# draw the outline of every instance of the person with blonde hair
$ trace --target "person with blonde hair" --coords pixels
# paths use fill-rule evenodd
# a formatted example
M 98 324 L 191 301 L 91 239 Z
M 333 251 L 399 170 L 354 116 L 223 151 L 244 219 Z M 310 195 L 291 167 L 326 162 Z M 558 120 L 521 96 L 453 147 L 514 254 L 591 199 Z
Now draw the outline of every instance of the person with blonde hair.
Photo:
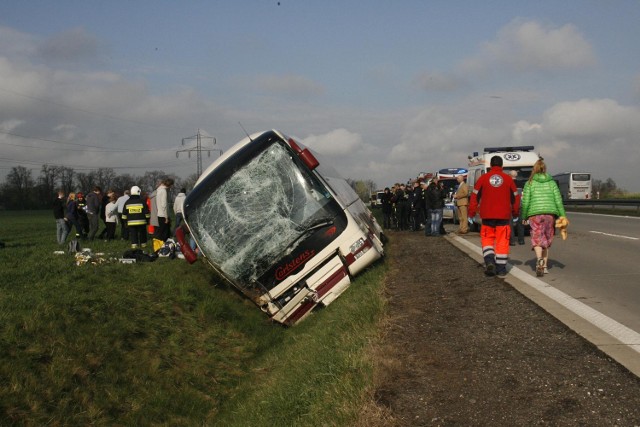
M 82 226 L 78 213 L 78 207 L 76 199 L 76 194 L 72 192 L 68 195 L 66 206 L 66 217 L 69 222 L 72 226 L 76 228 L 76 238 L 86 238 L 86 234 Z
M 565 212 L 560 191 L 557 184 L 547 172 L 545 161 L 541 157 L 534 165 L 531 175 L 523 188 L 521 211 L 521 219 L 529 221 L 532 248 L 536 256 L 536 274 L 539 278 L 548 272 L 548 265 L 549 249 L 552 245 L 555 229 L 555 222 L 557 217 L 565 217 Z

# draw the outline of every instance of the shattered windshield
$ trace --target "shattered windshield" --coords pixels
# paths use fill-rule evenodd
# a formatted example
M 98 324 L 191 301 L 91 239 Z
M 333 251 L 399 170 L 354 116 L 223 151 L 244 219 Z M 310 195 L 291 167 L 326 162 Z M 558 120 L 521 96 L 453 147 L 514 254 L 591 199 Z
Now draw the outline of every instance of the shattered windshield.
M 312 175 L 303 171 L 298 165 L 298 160 L 281 142 L 271 144 L 246 164 L 240 167 L 223 182 L 200 195 L 189 218 L 189 226 L 203 253 L 225 273 L 240 284 L 255 281 L 266 270 L 299 244 L 305 236 L 320 226 L 331 222 L 339 208 L 325 187 Z

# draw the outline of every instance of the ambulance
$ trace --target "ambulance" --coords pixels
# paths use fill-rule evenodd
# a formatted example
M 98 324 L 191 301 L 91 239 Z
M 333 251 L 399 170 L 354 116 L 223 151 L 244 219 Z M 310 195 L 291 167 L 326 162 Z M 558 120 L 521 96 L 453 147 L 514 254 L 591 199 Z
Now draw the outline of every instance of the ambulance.
M 512 146 L 508 147 L 486 147 L 482 153 L 475 152 L 468 156 L 468 169 L 467 182 L 471 190 L 482 175 L 490 170 L 490 161 L 493 156 L 500 156 L 503 161 L 503 171 L 508 174 L 514 170 L 518 173 L 515 179 L 516 186 L 521 194 L 524 186 L 531 174 L 534 165 L 540 158 L 539 154 L 534 151 L 534 146 Z M 475 231 L 479 230 L 481 220 L 478 214 L 474 218 L 470 218 L 471 226 Z

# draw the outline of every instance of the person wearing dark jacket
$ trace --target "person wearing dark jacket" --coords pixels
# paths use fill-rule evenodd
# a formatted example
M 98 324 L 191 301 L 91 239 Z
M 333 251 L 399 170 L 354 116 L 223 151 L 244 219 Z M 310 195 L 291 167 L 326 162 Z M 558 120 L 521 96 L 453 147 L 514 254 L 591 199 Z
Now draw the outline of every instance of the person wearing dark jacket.
M 133 186 L 130 191 L 130 196 L 123 206 L 122 219 L 127 222 L 132 249 L 142 248 L 146 247 L 147 241 L 147 226 L 150 220 L 150 213 L 146 203 L 141 197 L 141 189 L 137 186 Z
M 383 229 L 391 229 L 391 218 L 393 206 L 392 194 L 389 188 L 390 187 L 386 187 L 383 194 L 381 196 L 381 208 L 383 215 Z
M 78 221 L 81 226 L 82 230 L 82 234 L 85 239 L 89 232 L 89 222 L 87 212 L 87 205 L 86 200 L 82 192 L 78 192 L 76 195 L 76 204 Z
M 61 245 L 65 243 L 67 236 L 69 232 L 69 228 L 68 223 L 65 212 L 65 199 L 64 193 L 61 189 L 58 193 L 56 198 L 53 203 L 53 211 L 54 217 L 56 221 L 56 225 L 57 243 Z
M 95 186 L 92 191 L 87 195 L 86 199 L 87 205 L 86 204 L 87 215 L 89 222 L 89 230 L 88 239 L 93 241 L 97 233 L 99 225 L 99 217 L 101 209 L 101 189 L 99 186 Z
M 424 213 L 425 201 L 423 195 L 423 191 L 421 187 L 421 183 L 417 180 L 414 184 L 412 201 L 413 227 L 413 231 L 419 231 L 425 214 Z
M 408 230 L 408 196 L 406 192 L 406 188 L 404 184 L 401 184 L 399 188 L 397 189 L 395 194 L 397 210 L 398 220 L 398 230 Z
M 438 183 L 437 179 L 434 179 L 428 186 L 426 194 L 428 213 L 430 217 L 430 233 L 425 233 L 426 235 L 435 236 L 441 236 L 441 226 L 446 194 L 441 184 Z
M 78 206 L 76 200 L 76 193 L 70 193 L 67 199 L 66 208 L 66 217 L 69 224 L 76 228 L 76 238 L 80 238 L 84 240 L 86 236 L 85 232 L 80 221 L 79 214 Z

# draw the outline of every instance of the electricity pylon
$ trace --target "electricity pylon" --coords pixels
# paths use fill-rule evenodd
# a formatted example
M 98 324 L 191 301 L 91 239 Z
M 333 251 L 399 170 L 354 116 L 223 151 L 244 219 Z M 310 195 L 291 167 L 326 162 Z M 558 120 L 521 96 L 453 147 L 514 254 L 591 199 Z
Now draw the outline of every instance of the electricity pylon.
M 202 152 L 205 151 L 208 153 L 208 157 L 210 157 L 211 151 L 219 151 L 220 155 L 222 155 L 222 150 L 211 148 L 203 148 L 203 141 L 212 141 L 212 145 L 216 145 L 216 138 L 209 136 L 206 132 L 202 132 L 198 128 L 197 134 L 193 136 L 182 139 L 182 145 L 185 146 L 185 141 L 189 141 L 196 140 L 196 145 L 197 146 L 177 151 L 175 156 L 178 158 L 180 152 L 187 152 L 190 159 L 191 155 L 191 152 L 195 151 L 197 158 L 197 176 L 199 177 L 202 173 Z

